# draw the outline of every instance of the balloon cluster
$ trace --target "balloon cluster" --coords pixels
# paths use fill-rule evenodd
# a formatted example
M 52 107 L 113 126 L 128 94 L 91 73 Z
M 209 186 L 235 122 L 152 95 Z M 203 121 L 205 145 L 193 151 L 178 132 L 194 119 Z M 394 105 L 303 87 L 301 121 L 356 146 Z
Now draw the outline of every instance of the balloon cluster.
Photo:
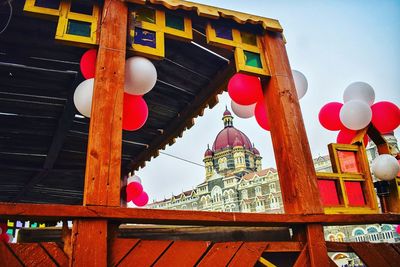
M 12 235 L 7 233 L 7 231 L 8 227 L 6 222 L 1 222 L 0 225 L 0 242 L 4 242 L 8 243 L 12 241 L 13 237 Z
M 322 107 L 319 113 L 319 120 L 322 126 L 327 129 L 333 131 L 339 131 L 337 138 L 337 143 L 350 143 L 353 138 L 356 134 L 357 130 L 363 129 L 371 123 L 382 133 L 386 133 L 392 131 L 398 127 L 400 123 L 400 109 L 393 103 L 386 101 L 378 102 L 374 104 L 375 98 L 375 93 L 373 88 L 368 84 L 364 82 L 354 82 L 345 89 L 343 96 L 344 104 L 337 102 L 332 102 L 328 103 Z M 368 136 L 364 136 L 364 145 L 366 145 L 368 140 Z
M 154 86 L 157 80 L 157 72 L 155 66 L 147 59 L 143 57 L 132 57 L 126 60 L 125 69 L 124 100 L 123 98 L 123 119 L 122 126 L 124 130 L 133 131 L 140 129 L 145 123 L 148 117 L 148 108 L 147 104 L 143 98 L 143 95 L 150 91 Z M 80 63 L 81 72 L 86 80 L 79 84 L 74 93 L 74 102 L 77 109 L 80 113 L 86 117 L 90 117 L 91 113 L 92 100 L 94 84 L 94 80 L 96 65 L 97 53 L 97 49 L 92 49 L 85 52 L 82 57 Z
M 148 195 L 143 189 L 142 183 L 140 177 L 136 175 L 135 175 L 128 177 L 128 179 L 126 189 L 126 202 L 129 202 L 128 203 L 132 201 L 135 205 L 140 207 L 145 206 L 148 202 L 149 198 Z
M 230 80 L 228 84 L 228 93 L 231 98 L 231 107 L 234 114 L 241 118 L 250 118 L 254 116 L 259 126 L 268 131 L 270 130 L 270 124 L 265 106 L 261 83 L 259 78 L 239 73 L 236 73 Z M 298 97 L 300 99 L 307 93 L 308 83 L 305 77 L 301 72 L 292 69 L 292 72 Z

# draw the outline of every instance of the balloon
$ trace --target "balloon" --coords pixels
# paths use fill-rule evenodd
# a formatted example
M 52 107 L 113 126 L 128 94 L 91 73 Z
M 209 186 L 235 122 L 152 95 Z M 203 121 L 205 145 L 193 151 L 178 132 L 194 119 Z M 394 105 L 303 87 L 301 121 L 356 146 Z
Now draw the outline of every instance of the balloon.
M 9 243 L 10 239 L 10 235 L 8 233 L 4 233 L 0 235 L 0 242 L 2 242 Z
M 80 66 L 81 72 L 83 76 L 85 79 L 89 79 L 94 78 L 95 74 L 96 64 L 97 54 L 97 50 L 95 49 L 90 49 L 83 54 L 80 61 Z
M 135 205 L 140 207 L 145 206 L 148 202 L 149 198 L 147 193 L 144 190 L 140 195 L 132 200 Z
M 129 202 L 138 197 L 143 191 L 143 187 L 140 183 L 136 182 L 131 182 L 133 183 L 129 183 L 126 188 L 127 202 Z
M 357 132 L 357 131 L 352 130 L 345 128 L 339 131 L 336 141 L 336 142 L 342 144 L 351 144 L 352 141 L 355 136 L 356 136 Z M 369 141 L 368 135 L 364 135 L 363 140 L 363 141 L 365 148 L 368 144 L 368 139 Z
M 396 228 L 396 233 L 400 235 L 400 226 L 399 224 Z
M 375 94 L 374 90 L 368 83 L 362 82 L 352 82 L 345 90 L 343 96 L 344 103 L 345 103 L 352 100 L 359 100 L 365 102 L 370 106 L 374 103 L 375 99 Z
M 330 102 L 322 107 L 320 111 L 318 116 L 320 122 L 323 127 L 329 130 L 334 131 L 340 130 L 345 128 L 341 121 L 339 116 L 341 108 L 342 108 L 343 104 L 338 102 Z
M 140 129 L 145 123 L 148 117 L 148 107 L 144 99 L 140 96 L 132 95 L 125 93 L 124 92 L 123 111 L 123 126 L 122 126 L 124 130 L 133 131 Z
M 261 87 L 261 83 L 258 77 L 243 74 L 237 73 L 230 78 L 228 85 L 228 93 L 232 100 L 236 103 L 240 105 L 251 105 L 255 103 L 263 98 L 262 88 Z
M 370 106 L 366 103 L 362 101 L 358 100 L 350 100 L 344 104 L 339 113 L 340 119 L 344 126 L 349 129 L 356 130 L 362 129 L 366 127 L 371 121 L 372 116 L 372 112 Z
M 308 82 L 304 74 L 299 71 L 295 70 L 292 70 L 292 73 L 295 85 L 296 91 L 297 91 L 298 99 L 300 99 L 306 94 L 308 87 Z
M 256 120 L 259 125 L 259 126 L 268 131 L 270 130 L 270 124 L 267 111 L 263 102 L 264 101 L 260 101 L 256 104 L 255 111 L 255 116 Z
M 126 60 L 125 71 L 125 82 L 124 89 L 126 93 L 134 95 L 144 95 L 152 89 L 156 83 L 157 79 L 157 72 L 155 67 L 151 61 L 146 58 L 137 56 L 136 57 L 132 57 Z
M 136 175 L 133 175 L 129 177 L 128 176 L 127 183 L 128 184 L 132 182 L 137 182 L 141 184 L 142 182 L 140 177 Z
M 390 132 L 394 130 L 399 126 L 400 122 L 400 109 L 394 104 L 390 102 L 386 101 L 381 101 L 383 102 L 378 102 L 371 106 L 372 112 L 372 123 L 381 133 L 385 133 Z
M 251 105 L 242 105 L 235 103 L 232 99 L 231 102 L 231 107 L 234 114 L 241 118 L 249 118 L 253 116 L 254 116 L 255 109 L 256 103 Z
M 386 181 L 394 179 L 399 171 L 400 166 L 396 158 L 388 154 L 382 154 L 377 157 L 374 160 L 372 164 L 372 170 L 376 178 L 380 179 L 381 180 Z
M 74 93 L 74 98 L 73 96 L 75 106 L 80 113 L 86 117 L 90 118 L 91 112 L 92 101 L 94 82 L 94 78 L 93 78 L 86 80 L 79 84 Z

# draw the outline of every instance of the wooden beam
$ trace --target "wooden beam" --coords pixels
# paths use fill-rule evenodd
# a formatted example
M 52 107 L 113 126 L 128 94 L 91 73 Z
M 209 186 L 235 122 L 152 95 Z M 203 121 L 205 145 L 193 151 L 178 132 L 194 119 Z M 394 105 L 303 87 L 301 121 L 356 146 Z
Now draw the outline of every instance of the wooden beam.
M 104 8 L 101 20 L 101 29 L 95 76 L 91 115 L 88 142 L 86 165 L 84 195 L 84 205 L 120 206 L 120 173 L 122 142 L 122 115 L 124 83 L 126 44 L 127 18 L 128 11 L 126 3 L 120 1 L 108 0 L 104 2 Z
M 304 245 L 304 242 L 267 242 L 267 246 L 265 250 L 265 252 L 299 252 L 303 249 Z
M 68 133 L 72 126 L 76 110 L 73 100 L 74 90 L 79 84 L 82 79 L 81 76 L 76 74 L 71 85 L 69 89 L 68 96 L 65 107 L 60 119 L 59 119 L 57 128 L 53 136 L 52 142 L 47 153 L 47 155 L 43 165 L 43 170 L 42 170 L 30 178 L 29 180 L 13 199 L 12 201 L 18 202 L 25 196 L 27 192 L 31 189 L 38 183 L 45 178 L 52 169 L 56 161 L 61 150 Z
M 111 207 L 44 204 L 4 203 L 0 203 L 0 216 L 6 218 L 14 220 L 35 220 L 39 221 L 48 220 L 77 219 L 81 218 L 94 219 L 102 219 L 115 221 L 119 223 L 136 223 L 178 225 L 240 226 L 292 226 L 311 223 L 319 223 L 325 225 L 351 225 L 377 223 L 383 223 L 400 224 L 400 214 L 311 214 L 272 214 L 250 213 L 231 213 L 195 211 L 161 210 Z
M 282 34 L 280 33 L 267 31 L 262 40 L 265 58 L 267 59 L 271 74 L 270 80 L 263 79 L 264 100 L 270 123 L 270 130 L 281 188 L 283 201 L 285 212 L 290 213 L 323 213 L 323 209 L 317 184 L 317 180 L 310 149 L 304 125 L 297 94 Z
M 324 237 L 324 232 L 323 228 L 321 224 L 309 224 L 306 226 L 307 246 L 309 256 L 310 266 L 313 267 L 325 266 L 329 266 L 329 261 L 328 256 L 327 249 Z

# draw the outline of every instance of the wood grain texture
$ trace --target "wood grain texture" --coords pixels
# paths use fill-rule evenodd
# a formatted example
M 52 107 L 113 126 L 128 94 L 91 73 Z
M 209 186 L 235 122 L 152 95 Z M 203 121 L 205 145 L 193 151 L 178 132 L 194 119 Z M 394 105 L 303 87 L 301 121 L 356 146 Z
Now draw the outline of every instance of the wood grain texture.
M 107 0 L 104 3 L 104 9 L 101 21 L 100 37 L 100 41 L 97 58 L 95 77 L 90 124 L 85 176 L 84 199 L 84 205 L 120 206 L 120 181 L 122 134 L 122 116 L 126 47 L 127 13 L 128 13 L 126 3 L 121 1 Z
M 372 249 L 378 252 L 385 260 L 385 261 L 389 263 L 388 267 L 389 266 L 394 266 L 392 267 L 399 266 L 400 260 L 400 253 L 397 252 L 397 250 L 395 250 L 391 244 L 385 243 L 377 243 L 373 245 Z
M 266 244 L 265 252 L 299 252 L 303 249 L 304 245 L 304 243 L 302 242 L 267 242 Z
M 318 224 L 309 224 L 306 226 L 307 246 L 310 263 L 310 266 L 313 267 L 328 266 L 329 264 L 327 249 L 324 237 L 324 233 L 322 225 Z
M 16 256 L 23 264 L 25 266 L 36 266 L 57 267 L 56 262 L 53 261 L 42 247 L 37 243 L 15 243 L 10 246 L 13 252 Z
M 304 213 L 308 214 L 317 213 L 323 213 L 314 166 L 297 95 L 288 58 L 286 51 L 282 34 L 267 31 L 263 38 L 263 44 L 264 54 L 267 60 L 271 72 L 271 76 L 269 80 L 263 80 L 264 100 L 268 115 L 271 123 L 270 130 L 281 188 L 284 206 L 286 213 Z
M 268 243 L 264 242 L 244 242 L 243 244 L 236 253 L 230 262 L 229 262 L 228 266 L 235 267 L 241 267 L 254 266 L 257 262 L 266 248 Z
M 58 266 L 68 266 L 69 262 L 69 259 L 62 249 L 61 249 L 59 245 L 53 242 L 41 242 L 40 245 L 47 253 L 57 265 Z
M 236 253 L 239 249 L 242 246 L 243 242 L 223 242 L 221 243 L 215 243 L 207 253 L 198 264 L 199 267 L 214 266 L 227 266 Z
M 110 242 L 109 248 L 108 265 L 109 266 L 116 266 L 126 257 L 139 241 L 139 239 L 131 239 L 117 238 L 113 238 Z
M 352 243 L 351 245 L 354 251 L 357 255 L 363 262 L 365 264 L 369 267 L 394 266 L 398 266 L 398 261 L 392 263 L 387 260 L 376 248 L 375 244 L 367 243 Z
M 0 242 L 0 262 L 2 266 L 15 267 L 21 267 L 23 266 L 19 259 L 15 256 L 9 247 L 9 245 L 3 242 Z
M 110 207 L 42 204 L 8 203 L 0 203 L 0 216 L 15 220 L 31 220 L 36 221 L 55 220 L 84 218 L 91 219 L 106 219 L 121 223 L 144 223 L 178 225 L 203 225 L 226 226 L 291 226 L 312 223 L 320 223 L 324 225 L 350 225 L 376 223 L 387 223 L 400 224 L 400 214 L 296 214 L 277 214 L 214 212 L 174 210 L 163 210 Z
M 171 266 L 179 266 L 186 267 L 195 266 L 196 263 L 206 251 L 211 242 L 205 241 L 175 241 L 161 256 L 154 265 L 158 267 Z
M 294 267 L 307 267 L 311 266 L 310 259 L 309 260 L 308 246 L 306 245 L 300 253 L 298 257 L 293 266 Z
M 172 241 L 159 241 L 141 240 L 135 247 L 117 266 L 122 267 L 127 266 L 125 267 L 136 266 L 152 266 L 155 262 L 170 245 L 171 245 Z
M 72 256 L 70 260 L 70 266 L 103 266 L 107 266 L 107 221 L 103 220 L 76 220 L 73 225 L 71 242 L 72 248 Z

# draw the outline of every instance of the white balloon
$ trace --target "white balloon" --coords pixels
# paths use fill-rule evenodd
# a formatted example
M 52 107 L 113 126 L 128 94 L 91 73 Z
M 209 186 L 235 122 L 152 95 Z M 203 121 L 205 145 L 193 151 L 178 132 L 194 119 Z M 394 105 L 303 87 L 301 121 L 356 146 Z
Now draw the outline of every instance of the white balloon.
M 256 103 L 255 103 L 251 105 L 242 105 L 238 104 L 232 100 L 231 101 L 231 107 L 234 114 L 241 118 L 249 118 L 254 116 L 255 109 Z
M 372 170 L 376 178 L 381 180 L 386 181 L 394 179 L 399 171 L 400 166 L 396 158 L 388 154 L 382 154 L 375 158 L 375 159 L 372 164 Z
M 374 103 L 375 99 L 375 93 L 373 88 L 368 83 L 362 82 L 352 82 L 345 90 L 343 96 L 344 103 L 345 103 L 351 100 L 360 100 L 365 102 L 370 106 Z
M 92 101 L 94 82 L 94 78 L 91 78 L 86 80 L 79 84 L 74 93 L 74 102 L 75 106 L 80 113 L 86 117 L 90 118 L 91 112 Z
M 292 70 L 292 74 L 293 76 L 296 89 L 298 97 L 298 99 L 300 99 L 306 94 L 308 87 L 308 82 L 304 74 L 299 71 L 295 70 Z
M 372 111 L 369 105 L 363 101 L 357 100 L 352 100 L 345 103 L 341 108 L 339 116 L 341 121 L 346 128 L 353 130 L 357 130 L 365 128 L 370 122 L 372 117 Z
M 131 175 L 133 176 L 128 177 L 127 182 L 127 184 L 129 184 L 133 182 L 137 182 L 141 184 L 142 182 L 140 177 L 136 175 Z
M 157 79 L 157 72 L 155 67 L 151 61 L 146 58 L 135 56 L 137 57 L 132 57 L 126 60 L 125 71 L 125 82 L 124 89 L 126 93 L 136 95 L 144 95 L 152 89 L 156 83 Z

